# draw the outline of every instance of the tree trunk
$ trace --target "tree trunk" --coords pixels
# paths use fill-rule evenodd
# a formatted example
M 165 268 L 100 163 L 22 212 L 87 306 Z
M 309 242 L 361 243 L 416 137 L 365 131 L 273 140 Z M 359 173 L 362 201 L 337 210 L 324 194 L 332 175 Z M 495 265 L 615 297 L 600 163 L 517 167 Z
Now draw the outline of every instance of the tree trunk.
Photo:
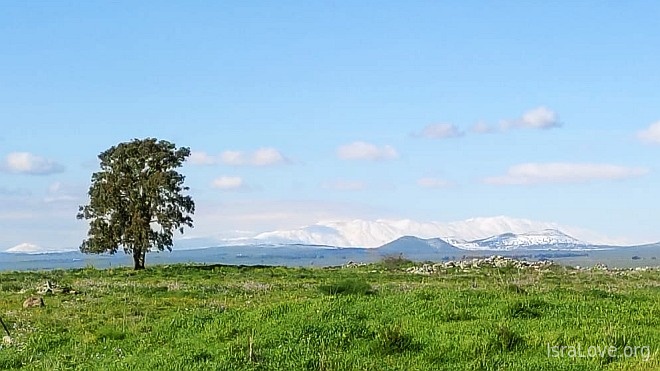
M 134 270 L 140 270 L 145 269 L 144 262 L 145 264 L 145 250 L 141 248 L 134 248 L 133 253 L 134 266 Z

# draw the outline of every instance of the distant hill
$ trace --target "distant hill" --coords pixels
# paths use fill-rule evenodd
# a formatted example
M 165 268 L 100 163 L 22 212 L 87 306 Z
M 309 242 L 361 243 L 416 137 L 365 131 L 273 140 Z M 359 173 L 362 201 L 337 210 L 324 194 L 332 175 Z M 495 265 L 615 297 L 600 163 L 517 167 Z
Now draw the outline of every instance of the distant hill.
M 397 255 L 401 254 L 405 256 L 414 257 L 417 259 L 436 259 L 445 257 L 452 258 L 463 256 L 467 251 L 456 247 L 439 238 L 427 239 L 423 239 L 412 236 L 404 236 L 375 249 L 381 255 Z

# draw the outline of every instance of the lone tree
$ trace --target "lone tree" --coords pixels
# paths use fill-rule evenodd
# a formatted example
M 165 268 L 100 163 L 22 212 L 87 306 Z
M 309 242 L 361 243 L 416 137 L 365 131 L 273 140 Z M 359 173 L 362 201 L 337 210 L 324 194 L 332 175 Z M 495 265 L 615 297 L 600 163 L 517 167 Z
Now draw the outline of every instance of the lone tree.
M 190 149 L 185 147 L 179 148 L 167 141 L 146 138 L 118 144 L 99 154 L 101 170 L 92 175 L 91 184 L 88 193 L 90 201 L 89 205 L 79 207 L 77 219 L 90 219 L 88 237 L 81 243 L 80 250 L 84 253 L 116 253 L 121 246 L 126 254 L 132 254 L 136 271 L 145 268 L 145 253 L 154 249 L 171 251 L 174 229 L 183 233 L 184 226 L 193 227 L 193 221 L 190 215 L 194 213 L 195 206 L 191 197 L 182 193 L 190 189 L 183 185 L 185 177 L 176 171 L 190 154 Z

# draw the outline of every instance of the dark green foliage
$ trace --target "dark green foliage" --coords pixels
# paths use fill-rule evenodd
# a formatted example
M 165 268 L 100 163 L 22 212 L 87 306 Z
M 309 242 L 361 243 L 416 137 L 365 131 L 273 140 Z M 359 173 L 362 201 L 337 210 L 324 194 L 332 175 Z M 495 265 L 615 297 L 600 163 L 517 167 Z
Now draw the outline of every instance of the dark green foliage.
M 516 302 L 509 306 L 508 313 L 511 318 L 522 319 L 530 319 L 537 318 L 541 317 L 543 309 L 547 307 L 547 304 L 541 301 L 537 300 L 528 300 L 526 301 L 520 301 Z
M 623 296 L 619 294 L 599 289 L 590 289 L 585 293 L 589 296 L 593 298 L 604 299 L 621 299 Z
M 496 328 L 493 335 L 491 336 L 489 344 L 489 348 L 495 351 L 512 351 L 524 345 L 524 341 L 523 338 L 507 326 L 505 325 L 501 325 Z
M 190 188 L 183 185 L 185 177 L 176 171 L 190 154 L 190 149 L 183 147 L 177 149 L 174 144 L 166 141 L 148 138 L 143 140 L 137 139 L 114 146 L 99 155 L 101 170 L 93 174 L 88 194 L 90 198 L 90 205 L 80 206 L 77 219 L 90 219 L 88 237 L 80 246 L 80 250 L 85 253 L 116 253 L 121 246 L 126 253 L 133 255 L 135 269 L 143 269 L 146 252 L 155 249 L 162 251 L 166 249 L 171 250 L 174 229 L 182 233 L 185 226 L 192 227 L 193 221 L 190 215 L 194 213 L 195 206 L 192 197 L 182 194 Z
M 526 290 L 519 286 L 519 285 L 514 284 L 510 284 L 506 286 L 506 289 L 508 292 L 518 294 L 525 295 L 527 294 Z
M 0 344 L 0 369 L 47 370 L 288 370 L 391 370 L 395 371 L 452 370 L 563 371 L 660 370 L 660 315 L 660 276 L 656 271 L 594 276 L 593 272 L 564 273 L 523 270 L 512 275 L 494 276 L 495 269 L 425 276 L 378 270 L 378 266 L 322 269 L 181 264 L 156 266 L 138 273 L 126 268 L 0 273 L 0 282 L 13 283 L 8 291 L 0 284 L 0 315 L 9 327 L 13 341 L 10 345 Z M 548 346 L 574 346 L 578 344 L 624 347 L 649 346 L 646 360 L 642 356 L 582 358 L 548 356 Z M 73 288 L 82 294 L 53 293 L 46 296 L 46 308 L 21 311 L 22 300 L 46 280 Z M 354 294 L 350 295 L 327 295 L 319 290 L 319 283 L 337 287 L 345 281 L 365 282 L 377 290 L 377 295 Z M 509 283 L 525 283 L 527 296 L 505 289 Z M 622 297 L 617 300 L 601 293 L 615 292 Z
M 445 313 L 442 318 L 445 322 L 449 322 L 468 321 L 476 319 L 468 310 L 464 309 L 458 309 L 456 310 L 450 310 Z
M 419 350 L 419 346 L 410 335 L 405 333 L 399 326 L 387 326 L 377 331 L 375 338 L 377 342 L 377 350 L 382 354 L 387 355 Z
M 320 289 L 323 293 L 330 295 L 352 294 L 353 295 L 366 295 L 373 294 L 374 291 L 370 284 L 363 280 L 357 279 L 345 279 L 340 281 L 326 285 L 321 286 Z
M 98 341 L 104 342 L 105 341 L 122 340 L 126 338 L 126 334 L 119 329 L 111 326 L 104 326 L 99 329 L 97 333 L 97 337 Z
M 405 258 L 403 254 L 397 255 L 387 255 L 380 260 L 379 265 L 384 268 L 391 271 L 409 267 L 413 265 L 412 261 L 406 258 Z
M 205 351 L 197 351 L 189 355 L 188 360 L 193 363 L 204 363 L 209 361 L 213 359 L 213 355 L 209 352 Z
M 3 370 L 21 369 L 23 366 L 21 358 L 17 353 L 9 354 L 4 354 L 7 352 L 0 352 L 0 369 Z

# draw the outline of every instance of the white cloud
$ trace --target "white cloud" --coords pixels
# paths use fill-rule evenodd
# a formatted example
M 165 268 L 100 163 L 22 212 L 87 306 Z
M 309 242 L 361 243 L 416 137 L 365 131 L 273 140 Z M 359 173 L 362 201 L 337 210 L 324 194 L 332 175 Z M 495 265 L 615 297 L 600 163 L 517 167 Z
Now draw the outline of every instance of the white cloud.
M 659 121 L 652 124 L 647 128 L 638 132 L 636 137 L 642 142 L 648 144 L 660 144 L 660 121 Z
M 21 188 L 8 188 L 0 186 L 0 196 L 19 197 L 29 196 L 32 194 L 29 190 Z
M 12 152 L 6 156 L 4 160 L 0 165 L 0 170 L 13 173 L 36 175 L 46 175 L 56 173 L 64 172 L 64 166 L 63 166 L 52 160 L 41 157 L 28 152 Z
M 339 180 L 332 182 L 323 184 L 323 188 L 328 189 L 340 191 L 356 191 L 363 190 L 367 188 L 367 184 L 362 181 Z
M 269 147 L 263 147 L 252 152 L 228 150 L 223 152 L 217 156 L 210 155 L 204 152 L 192 152 L 189 160 L 192 164 L 199 165 L 214 165 L 220 163 L 232 166 L 257 166 L 261 167 L 278 165 L 290 162 L 279 150 Z
M 485 134 L 497 132 L 498 130 L 497 128 L 484 122 L 478 122 L 470 128 L 470 132 L 478 134 Z
M 254 152 L 251 159 L 253 164 L 257 166 L 264 166 L 275 165 L 284 163 L 289 162 L 279 151 L 273 148 L 262 148 Z
M 540 106 L 525 112 L 520 118 L 513 120 L 506 120 L 501 122 L 501 130 L 507 130 L 513 128 L 549 129 L 562 126 L 557 113 L 543 106 Z
M 378 146 L 373 144 L 360 141 L 357 141 L 352 143 L 340 146 L 337 150 L 337 156 L 343 160 L 369 160 L 374 161 L 395 159 L 399 157 L 399 155 L 395 148 L 389 145 Z
M 560 126 L 558 115 L 554 111 L 550 110 L 542 106 L 528 111 L 523 114 L 521 121 L 522 126 L 526 127 L 542 129 L 546 129 Z
M 427 125 L 418 135 L 426 138 L 433 139 L 442 139 L 459 137 L 463 135 L 463 134 L 457 126 L 451 124 L 443 123 Z
M 251 199 L 233 200 L 227 199 L 221 202 L 209 200 L 197 200 L 197 206 L 195 214 L 195 228 L 191 231 L 200 236 L 216 235 L 220 231 L 219 227 L 225 230 L 248 230 L 256 233 L 268 231 L 275 229 L 289 229 L 296 228 L 302 225 L 313 224 L 320 220 L 327 220 L 361 218 L 372 218 L 383 215 L 384 211 L 359 202 L 345 202 L 313 200 L 281 200 Z
M 198 165 L 212 165 L 217 163 L 217 159 L 214 157 L 204 152 L 202 152 L 192 151 L 188 159 L 189 162 L 193 164 Z
M 222 152 L 219 157 L 221 162 L 227 165 L 236 166 L 270 166 L 283 164 L 289 162 L 282 153 L 275 148 L 265 147 L 252 152 L 234 151 L 230 150 Z
M 449 181 L 442 179 L 426 177 L 418 179 L 417 183 L 419 187 L 426 188 L 446 188 L 452 185 Z
M 650 171 L 644 168 L 636 167 L 629 167 L 607 164 L 575 163 L 525 163 L 510 167 L 505 175 L 493 177 L 485 178 L 484 182 L 488 184 L 503 185 L 526 185 L 556 183 L 582 183 L 597 180 L 618 180 L 646 175 Z
M 70 202 L 74 201 L 79 202 L 84 202 L 86 191 L 82 187 L 63 184 L 63 183 L 58 181 L 52 183 L 48 188 L 47 193 L 43 201 L 46 203 L 63 202 Z
M 212 187 L 218 189 L 228 191 L 245 190 L 249 188 L 242 178 L 237 176 L 222 176 L 213 180 Z

